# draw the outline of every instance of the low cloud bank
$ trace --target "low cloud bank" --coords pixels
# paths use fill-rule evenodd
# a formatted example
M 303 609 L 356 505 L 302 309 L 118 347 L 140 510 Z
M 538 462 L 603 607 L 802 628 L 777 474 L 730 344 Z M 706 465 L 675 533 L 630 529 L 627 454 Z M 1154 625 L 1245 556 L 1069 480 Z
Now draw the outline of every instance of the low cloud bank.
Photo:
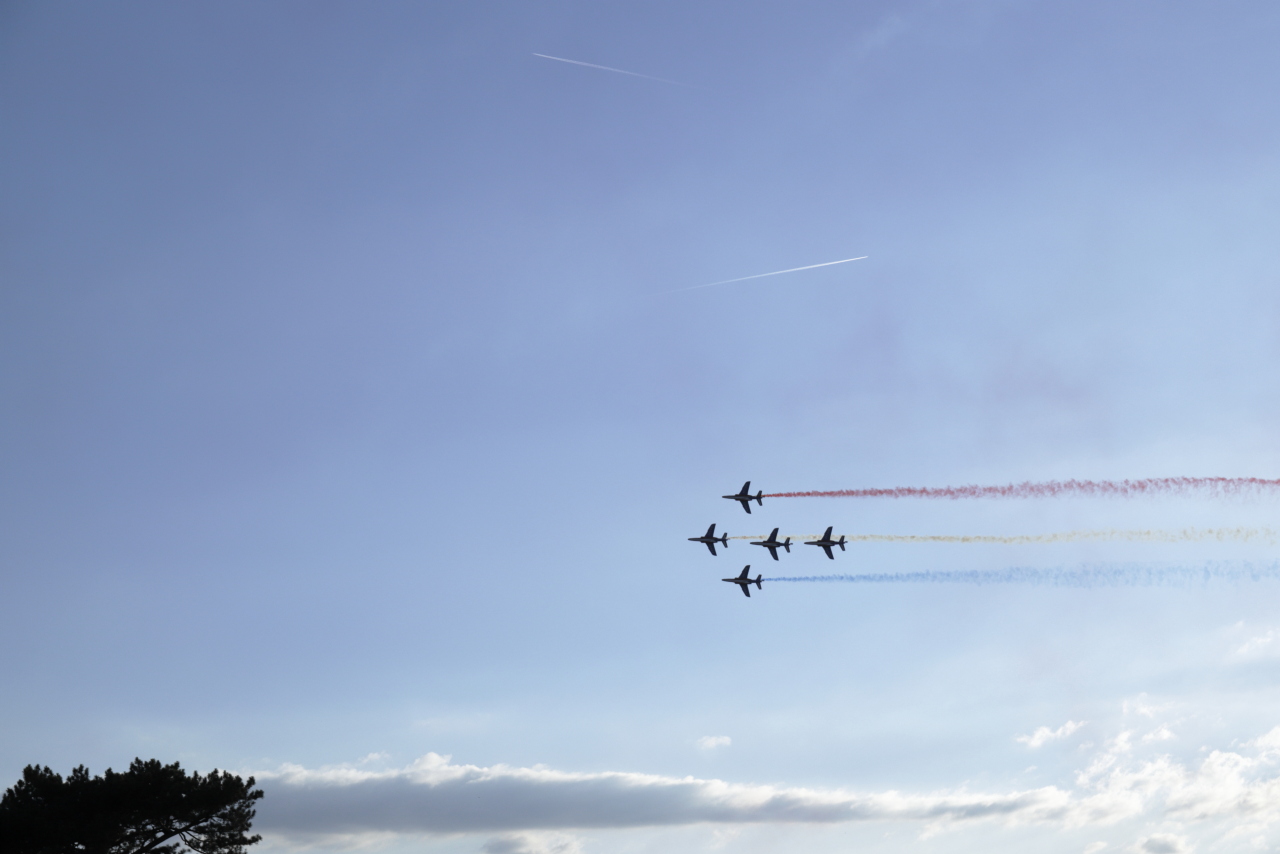
M 376 773 L 348 767 L 312 770 L 290 765 L 275 773 L 257 775 L 268 796 L 261 802 L 257 824 L 261 829 L 310 833 L 352 833 L 376 831 L 440 833 L 570 828 L 616 828 L 717 823 L 823 823 L 876 820 L 955 821 L 1018 815 L 1044 820 L 1064 816 L 1070 795 L 1053 787 L 1008 794 L 953 793 L 920 796 L 894 792 L 860 794 L 841 791 L 737 784 L 691 777 L 679 778 L 625 772 L 573 773 L 541 768 L 453 765 L 447 757 L 431 753 L 404 769 Z
M 1184 821 L 1226 820 L 1264 827 L 1280 819 L 1280 780 L 1274 770 L 1280 759 L 1280 727 L 1246 746 L 1249 754 L 1213 750 L 1194 769 L 1163 755 L 1142 761 L 1134 758 L 1132 732 L 1123 732 L 1109 741 L 1067 789 L 1054 786 L 1002 793 L 978 793 L 962 790 L 915 794 L 892 791 L 876 793 L 730 783 L 715 779 L 683 778 L 625 772 L 577 773 L 551 769 L 453 764 L 447 756 L 428 754 L 402 770 L 372 771 L 349 766 L 315 769 L 292 766 L 256 775 L 268 796 L 261 802 L 257 825 L 266 832 L 315 836 L 378 833 L 452 833 L 672 826 L 706 823 L 825 823 L 879 821 L 916 821 L 934 828 L 979 821 L 1076 827 L 1109 824 L 1138 815 Z M 1157 848 L 1169 840 L 1151 837 Z

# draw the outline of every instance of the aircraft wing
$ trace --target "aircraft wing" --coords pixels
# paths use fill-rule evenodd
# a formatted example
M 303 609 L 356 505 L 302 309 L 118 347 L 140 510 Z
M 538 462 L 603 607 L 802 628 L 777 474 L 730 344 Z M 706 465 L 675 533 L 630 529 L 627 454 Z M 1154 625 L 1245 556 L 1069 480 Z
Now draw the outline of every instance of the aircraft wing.
M 832 546 L 826 545 L 821 546 L 829 559 L 834 559 L 831 547 Z
M 743 592 L 746 597 L 750 598 L 749 590 L 747 585 L 740 585 Z
M 717 555 L 714 543 L 708 542 L 706 544 L 710 551 L 713 556 Z
M 777 545 L 770 545 L 766 546 L 774 560 L 776 561 L 778 560 L 777 551 Z
M 750 508 L 749 499 L 742 501 L 743 507 L 749 515 L 752 512 Z

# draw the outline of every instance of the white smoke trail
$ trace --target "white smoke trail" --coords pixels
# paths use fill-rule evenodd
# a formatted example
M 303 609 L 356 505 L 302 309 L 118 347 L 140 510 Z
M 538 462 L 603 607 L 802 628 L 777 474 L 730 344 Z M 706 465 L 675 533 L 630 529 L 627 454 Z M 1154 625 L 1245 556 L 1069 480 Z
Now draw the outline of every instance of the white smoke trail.
M 910 535 L 860 534 L 846 535 L 846 542 L 992 544 L 1014 545 L 1117 541 L 1144 542 L 1198 542 L 1202 541 L 1233 542 L 1263 541 L 1270 544 L 1277 543 L 1277 532 L 1269 528 L 1236 527 L 1232 528 L 1186 528 L 1174 530 L 1126 530 L 1116 529 L 1082 530 L 1029 535 L 998 536 L 994 535 Z M 819 540 L 819 535 L 788 535 L 797 541 Z M 763 540 L 763 535 L 729 537 L 734 540 Z

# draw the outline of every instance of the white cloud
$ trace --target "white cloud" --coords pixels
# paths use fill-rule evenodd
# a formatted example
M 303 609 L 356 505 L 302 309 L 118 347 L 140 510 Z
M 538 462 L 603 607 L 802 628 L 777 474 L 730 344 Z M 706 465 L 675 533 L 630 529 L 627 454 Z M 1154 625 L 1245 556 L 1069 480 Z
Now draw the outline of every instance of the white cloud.
M 1142 743 L 1149 743 L 1157 741 L 1165 741 L 1174 739 L 1177 736 L 1170 730 L 1168 726 L 1163 724 L 1156 729 L 1142 736 Z
M 1273 761 L 1280 757 L 1280 726 L 1277 726 L 1267 733 L 1250 742 L 1246 746 L 1257 749 L 1262 757 Z
M 1051 741 L 1065 739 L 1085 725 L 1088 722 L 1082 721 L 1078 722 L 1069 720 L 1055 731 L 1046 726 L 1039 727 L 1030 735 L 1016 737 L 1016 741 L 1026 744 L 1030 749 L 1036 749 Z
M 1096 854 L 1104 849 L 1108 847 L 1108 843 L 1103 841 L 1096 841 L 1086 846 L 1082 854 Z
M 1269 629 L 1268 631 L 1250 638 L 1233 651 L 1232 657 L 1248 659 L 1259 658 L 1275 654 L 1280 651 L 1274 643 L 1280 635 L 1275 629 Z
M 709 750 L 721 747 L 726 747 L 731 745 L 731 738 L 728 736 L 703 736 L 697 740 L 697 745 L 700 749 Z
M 1153 704 L 1146 693 L 1142 693 L 1132 700 L 1125 700 L 1122 705 L 1123 715 L 1135 714 L 1150 718 L 1169 707 L 1169 704 Z
M 714 824 L 727 827 L 767 823 L 835 823 L 897 821 L 920 823 L 927 834 L 965 823 L 1037 824 L 1063 828 L 1101 827 L 1136 818 L 1155 821 L 1230 823 L 1238 832 L 1259 831 L 1280 820 L 1280 731 L 1279 727 L 1234 751 L 1212 750 L 1194 766 L 1165 755 L 1137 758 L 1130 731 L 1119 732 L 1076 776 L 1074 786 L 978 793 L 964 788 L 922 792 L 872 792 L 734 783 L 718 780 L 613 771 L 586 773 L 562 771 L 542 767 L 454 765 L 448 757 L 431 753 L 402 769 L 376 770 L 351 765 L 316 769 L 290 766 L 257 777 L 268 795 L 260 804 L 258 826 L 276 836 L 358 835 L 369 833 L 502 833 L 490 843 L 490 851 L 574 852 L 575 838 L 545 834 L 577 828 L 624 828 Z M 1141 845 L 1183 844 L 1181 837 L 1148 836 Z

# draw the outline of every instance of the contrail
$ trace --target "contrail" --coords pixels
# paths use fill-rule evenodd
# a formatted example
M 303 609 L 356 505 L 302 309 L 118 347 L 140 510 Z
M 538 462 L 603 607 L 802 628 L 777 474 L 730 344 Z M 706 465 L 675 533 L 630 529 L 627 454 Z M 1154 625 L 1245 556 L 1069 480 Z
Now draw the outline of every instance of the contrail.
M 665 293 L 674 293 L 755 279 L 822 267 L 835 265 L 868 258 L 870 256 L 859 256 L 859 257 L 805 266 L 721 281 L 672 290 Z
M 964 486 L 868 488 L 825 491 L 783 492 L 763 495 L 770 498 L 817 497 L 963 499 L 968 498 L 1031 498 L 1073 496 L 1100 497 L 1132 497 L 1146 495 L 1168 495 L 1197 494 L 1218 497 L 1280 491 L 1280 479 L 1209 477 L 1172 477 L 1115 481 L 1076 480 L 1033 482 L 995 486 L 971 485 Z
M 1217 581 L 1237 582 L 1246 581 L 1280 581 L 1280 564 L 1209 563 L 1199 567 L 1162 566 L 1131 564 L 1083 566 L 1075 568 L 1033 568 L 1019 567 L 996 570 L 968 570 L 820 575 L 763 578 L 770 582 L 897 584 L 1022 584 L 1088 588 L 1096 587 L 1143 586 L 1186 586 Z
M 564 58 L 536 53 L 531 55 L 543 58 L 586 67 L 647 79 L 679 86 L 688 86 L 686 84 L 676 81 L 605 66 Z
M 1125 530 L 1113 529 L 1069 531 L 1042 534 L 1001 536 L 989 535 L 909 535 L 859 534 L 845 535 L 848 542 L 999 544 L 1010 545 L 1116 541 L 1149 542 L 1240 541 L 1263 540 L 1274 545 L 1277 540 L 1277 532 L 1272 528 L 1185 528 L 1178 530 Z M 728 538 L 734 540 L 764 540 L 766 535 L 743 535 Z M 794 540 L 800 541 L 821 539 L 818 535 L 788 535 Z

